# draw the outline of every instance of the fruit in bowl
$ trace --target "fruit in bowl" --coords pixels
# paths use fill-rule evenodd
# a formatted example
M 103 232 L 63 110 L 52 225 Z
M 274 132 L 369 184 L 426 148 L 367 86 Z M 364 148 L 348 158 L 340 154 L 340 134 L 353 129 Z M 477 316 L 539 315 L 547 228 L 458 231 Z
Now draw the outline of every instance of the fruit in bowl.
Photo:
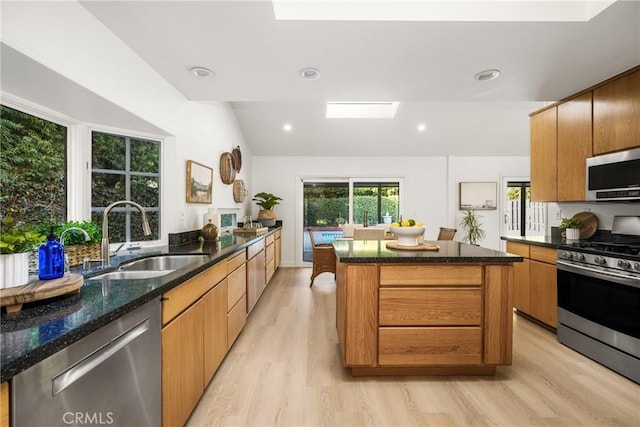
M 395 223 L 391 224 L 390 231 L 397 236 L 397 244 L 400 246 L 418 246 L 418 237 L 424 235 L 425 228 L 421 222 L 417 222 L 410 220 L 406 220 L 407 224 L 411 221 L 413 221 L 415 225 L 401 225 L 404 221 L 398 225 Z

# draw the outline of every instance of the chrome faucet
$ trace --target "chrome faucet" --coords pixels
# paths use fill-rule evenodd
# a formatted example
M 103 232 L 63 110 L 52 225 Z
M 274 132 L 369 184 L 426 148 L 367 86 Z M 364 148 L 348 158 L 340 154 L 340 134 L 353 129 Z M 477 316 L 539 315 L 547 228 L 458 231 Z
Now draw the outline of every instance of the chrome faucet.
M 142 216 L 143 228 L 144 235 L 151 235 L 151 231 L 144 208 L 138 203 L 126 200 L 120 200 L 112 203 L 106 207 L 103 215 L 102 230 L 101 253 L 102 266 L 105 267 L 110 265 L 110 256 L 108 228 L 108 215 L 115 206 L 125 204 L 129 204 L 139 210 Z
M 85 241 L 89 241 L 92 239 L 91 238 L 87 232 L 83 229 L 78 227 L 70 227 L 62 232 L 60 236 L 60 242 L 64 247 L 64 239 L 66 234 L 71 231 L 78 231 L 83 233 L 85 238 Z M 64 272 L 67 273 L 70 271 L 69 260 L 67 253 L 65 251 L 64 258 Z

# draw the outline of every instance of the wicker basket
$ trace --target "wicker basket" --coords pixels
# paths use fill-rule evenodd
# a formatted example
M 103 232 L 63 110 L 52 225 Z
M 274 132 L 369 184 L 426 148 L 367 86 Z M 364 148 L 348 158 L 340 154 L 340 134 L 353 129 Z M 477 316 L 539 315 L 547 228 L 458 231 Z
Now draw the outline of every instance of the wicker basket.
M 81 265 L 85 258 L 95 259 L 99 259 L 101 254 L 100 251 L 100 243 L 96 243 L 88 245 L 82 244 L 69 246 L 65 246 L 65 253 L 67 256 L 69 261 L 69 265 L 72 267 Z

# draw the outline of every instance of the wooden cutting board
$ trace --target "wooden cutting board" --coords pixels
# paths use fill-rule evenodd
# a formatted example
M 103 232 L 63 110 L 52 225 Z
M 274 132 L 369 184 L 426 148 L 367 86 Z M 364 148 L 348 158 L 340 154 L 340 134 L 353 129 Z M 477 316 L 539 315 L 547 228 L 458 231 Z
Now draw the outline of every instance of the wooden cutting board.
M 587 239 L 593 236 L 597 230 L 598 226 L 598 219 L 593 213 L 589 212 L 581 212 L 576 214 L 571 218 L 581 221 L 580 234 L 580 239 Z
M 422 243 L 415 246 L 407 246 L 399 245 L 395 242 L 387 242 L 385 246 L 389 249 L 403 250 L 414 251 L 438 251 L 440 248 L 440 246 L 434 244 L 428 243 Z
M 0 289 L 0 306 L 7 306 L 7 313 L 12 313 L 20 311 L 23 304 L 50 298 L 70 293 L 79 292 L 84 280 L 82 275 L 76 274 L 68 274 L 60 278 L 51 280 L 39 280 L 31 282 L 25 285 L 4 289 Z

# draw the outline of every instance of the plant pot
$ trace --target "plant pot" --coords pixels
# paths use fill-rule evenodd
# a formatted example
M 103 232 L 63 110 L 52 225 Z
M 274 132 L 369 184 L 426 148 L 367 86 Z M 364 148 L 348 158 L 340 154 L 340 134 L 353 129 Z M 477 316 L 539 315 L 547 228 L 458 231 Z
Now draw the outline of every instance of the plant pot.
M 9 288 L 23 285 L 29 282 L 29 252 L 22 252 L 24 253 L 10 254 L 4 254 L 0 255 L 0 289 L 5 288 Z
M 566 240 L 579 240 L 580 238 L 580 230 L 576 228 L 567 228 L 566 231 Z
M 271 220 L 275 220 L 276 219 L 276 215 L 274 211 L 273 210 L 269 210 L 261 209 L 258 214 L 258 220 L 263 219 Z

